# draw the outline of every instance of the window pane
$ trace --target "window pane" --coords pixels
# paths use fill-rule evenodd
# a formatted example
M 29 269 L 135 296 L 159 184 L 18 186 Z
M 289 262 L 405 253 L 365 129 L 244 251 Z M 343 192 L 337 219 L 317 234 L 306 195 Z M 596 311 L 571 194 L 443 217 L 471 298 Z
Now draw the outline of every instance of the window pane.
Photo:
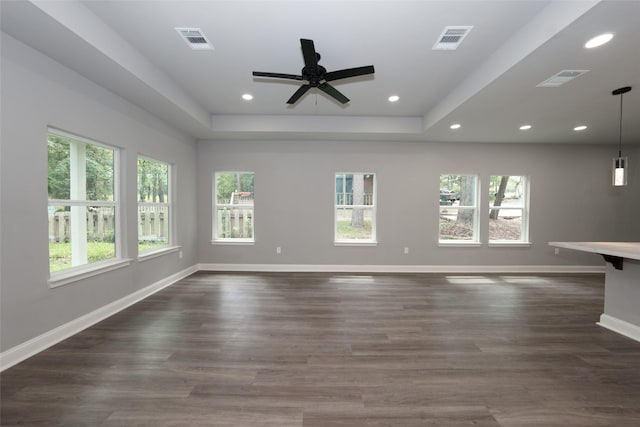
M 49 133 L 48 138 L 48 189 L 49 199 L 70 200 L 89 200 L 114 201 L 114 150 Z
M 491 206 L 524 206 L 524 177 L 520 176 L 490 176 L 490 190 L 489 199 Z
M 57 135 L 49 134 L 48 137 L 48 195 L 49 199 L 69 200 L 70 196 L 70 145 L 68 140 Z
M 170 213 L 170 190 L 169 164 L 142 157 L 139 157 L 137 163 L 137 195 L 139 203 L 138 210 L 138 253 L 170 245 L 170 226 L 171 222 Z
M 138 201 L 150 203 L 168 203 L 169 193 L 169 165 L 165 163 L 143 158 L 138 158 Z
M 374 174 L 336 174 L 336 205 L 373 205 Z
M 48 158 L 48 200 L 59 200 L 71 202 L 54 202 L 48 207 L 50 268 L 51 272 L 98 262 L 116 257 L 115 215 L 117 202 L 115 193 L 116 153 L 115 149 L 58 131 L 52 130 L 47 134 Z M 101 202 L 99 206 L 91 206 L 96 202 Z
M 254 172 L 216 172 L 215 179 L 214 239 L 246 239 L 253 240 L 254 236 Z
M 346 207 L 342 208 L 338 208 L 336 214 L 336 240 L 373 240 L 373 210 L 370 208 L 361 208 Z
M 138 207 L 138 240 L 139 244 L 138 248 L 139 252 L 151 249 L 155 249 L 169 244 L 169 205 L 145 205 Z
M 476 200 L 477 178 L 473 175 L 441 175 L 440 180 L 440 205 L 451 205 L 456 204 L 460 206 L 476 206 Z
M 253 204 L 254 173 L 225 172 L 216 173 L 216 202 L 219 204 Z
M 334 240 L 339 241 L 367 241 L 371 242 L 375 240 L 375 175 L 370 173 L 336 173 L 335 178 L 335 233 Z
M 249 239 L 253 239 L 253 207 L 217 207 L 217 225 L 216 223 L 217 238 L 226 239 L 238 238 Z
M 440 175 L 440 194 L 439 202 L 440 206 L 439 225 L 439 241 L 467 241 L 478 242 L 478 224 L 476 216 L 477 208 L 477 177 L 474 175 Z
M 489 241 L 525 241 L 529 237 L 525 235 L 525 203 L 526 205 L 525 177 L 521 176 L 490 176 L 490 192 L 489 196 L 490 204 Z
M 476 227 L 475 208 L 462 208 L 452 207 L 450 208 L 440 208 L 439 226 L 439 239 L 447 241 L 476 241 Z
M 114 150 L 90 144 L 86 144 L 86 200 L 114 201 Z
M 114 258 L 116 254 L 115 243 L 115 207 L 55 206 L 49 206 L 48 216 L 49 220 L 49 248 L 50 270 L 52 272 Z
M 494 219 L 490 217 L 489 228 L 489 240 L 492 241 L 498 240 L 509 241 L 521 241 L 525 240 L 523 235 L 522 210 L 506 209 L 500 209 L 500 215 L 498 218 Z

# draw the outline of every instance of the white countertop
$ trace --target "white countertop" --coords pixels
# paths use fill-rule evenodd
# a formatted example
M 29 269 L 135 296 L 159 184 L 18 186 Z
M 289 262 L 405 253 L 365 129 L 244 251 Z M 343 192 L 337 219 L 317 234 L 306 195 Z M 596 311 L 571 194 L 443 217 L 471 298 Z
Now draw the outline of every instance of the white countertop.
M 588 252 L 614 256 L 630 259 L 640 260 L 640 242 L 548 242 L 550 246 Z

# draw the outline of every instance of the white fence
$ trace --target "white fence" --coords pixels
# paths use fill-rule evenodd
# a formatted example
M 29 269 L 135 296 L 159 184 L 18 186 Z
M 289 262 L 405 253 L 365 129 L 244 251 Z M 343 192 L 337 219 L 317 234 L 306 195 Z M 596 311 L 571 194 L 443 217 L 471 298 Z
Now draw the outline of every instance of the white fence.
M 96 208 L 91 208 L 87 209 L 86 217 L 87 227 L 87 240 L 108 241 L 113 241 L 115 224 L 114 211 L 113 207 L 100 207 Z M 55 212 L 49 212 L 49 219 L 48 223 L 49 233 L 49 243 L 69 242 L 71 238 L 71 227 L 70 220 L 71 212 L 67 211 L 59 211 Z
M 140 240 L 147 241 L 168 241 L 168 213 L 164 210 L 159 210 L 154 206 L 146 207 L 142 206 L 138 208 L 138 235 Z M 115 216 L 113 207 L 98 207 L 87 209 L 86 217 L 87 231 L 87 239 L 90 241 L 113 241 L 115 233 Z M 50 243 L 69 242 L 71 239 L 71 229 L 70 220 L 71 212 L 67 211 L 60 211 L 56 212 L 49 212 L 48 218 L 49 238 Z
M 168 242 L 169 218 L 167 206 L 138 206 L 138 237 L 139 241 L 156 242 Z
M 218 208 L 217 221 L 217 238 L 249 238 L 253 237 L 253 208 L 251 207 L 244 208 L 234 207 L 231 208 L 224 207 Z

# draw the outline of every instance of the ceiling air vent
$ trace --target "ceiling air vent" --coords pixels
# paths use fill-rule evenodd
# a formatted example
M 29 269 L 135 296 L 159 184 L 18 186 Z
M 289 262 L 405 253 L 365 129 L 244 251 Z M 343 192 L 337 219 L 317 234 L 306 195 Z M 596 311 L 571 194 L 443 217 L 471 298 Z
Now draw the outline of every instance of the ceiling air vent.
M 447 26 L 439 37 L 437 41 L 433 46 L 433 50 L 456 50 L 462 41 L 468 34 L 473 27 L 474 26 Z
M 212 50 L 213 48 L 208 41 L 202 32 L 199 28 L 175 28 L 176 30 L 182 37 L 191 48 L 195 50 Z
M 540 83 L 535 86 L 538 87 L 558 87 L 569 81 L 570 81 L 588 72 L 590 70 L 563 70 Z

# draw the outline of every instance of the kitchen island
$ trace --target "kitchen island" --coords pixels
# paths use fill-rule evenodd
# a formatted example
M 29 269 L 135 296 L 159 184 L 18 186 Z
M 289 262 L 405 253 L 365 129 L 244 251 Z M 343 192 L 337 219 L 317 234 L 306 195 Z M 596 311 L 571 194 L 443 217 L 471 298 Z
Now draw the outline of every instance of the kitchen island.
M 640 342 L 640 242 L 549 242 L 549 246 L 599 254 L 603 256 L 606 265 L 605 276 L 605 290 L 604 311 L 600 318 L 599 325 L 624 335 Z

